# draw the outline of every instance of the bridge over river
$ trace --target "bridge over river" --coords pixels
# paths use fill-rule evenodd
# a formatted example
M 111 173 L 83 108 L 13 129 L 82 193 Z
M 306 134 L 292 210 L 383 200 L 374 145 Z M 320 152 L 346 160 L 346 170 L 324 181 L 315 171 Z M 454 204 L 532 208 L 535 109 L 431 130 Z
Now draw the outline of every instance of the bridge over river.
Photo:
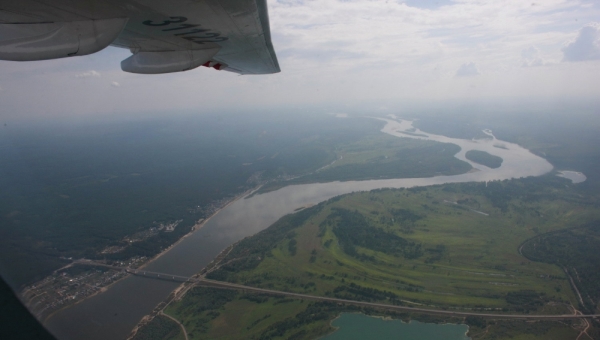
M 75 264 L 104 267 L 112 270 L 125 271 L 130 274 L 155 279 L 179 282 L 190 282 L 199 285 L 224 289 L 231 289 L 257 293 L 317 301 L 322 301 L 373 308 L 427 314 L 465 317 L 466 316 L 473 316 L 497 319 L 516 319 L 539 320 L 558 320 L 592 318 L 600 318 L 600 314 L 585 315 L 581 314 L 577 315 L 573 314 L 565 315 L 500 314 L 488 313 L 464 312 L 455 311 L 402 306 L 343 299 L 288 292 L 259 288 L 226 282 L 207 279 L 202 276 L 195 276 L 189 277 L 130 268 L 114 266 L 89 260 L 82 259 L 72 262 Z

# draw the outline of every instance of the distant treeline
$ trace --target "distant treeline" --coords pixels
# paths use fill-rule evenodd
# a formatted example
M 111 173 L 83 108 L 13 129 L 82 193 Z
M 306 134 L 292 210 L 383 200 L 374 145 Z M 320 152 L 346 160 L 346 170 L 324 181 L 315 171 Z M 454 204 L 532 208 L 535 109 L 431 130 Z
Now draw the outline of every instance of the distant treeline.
M 4 130 L 0 140 L 0 157 L 2 164 L 0 175 L 0 267 L 10 285 L 20 286 L 42 278 L 68 262 L 67 257 L 118 260 L 136 256 L 153 256 L 185 234 L 198 219 L 207 217 L 209 205 L 256 186 L 262 181 L 283 176 L 294 176 L 316 170 L 336 159 L 334 146 L 359 140 L 368 134 L 377 134 L 384 123 L 373 119 L 339 119 L 324 115 L 308 117 L 258 115 L 250 118 L 243 115 L 208 114 L 193 118 L 157 119 L 79 124 L 54 122 L 51 126 L 12 127 Z M 113 254 L 100 254 L 107 246 L 122 246 L 124 237 L 150 229 L 158 223 L 166 223 L 184 219 L 171 234 L 163 232 L 130 245 L 124 251 Z
M 600 153 L 597 146 L 600 145 L 600 133 L 598 133 L 598 121 L 597 112 L 590 112 L 590 107 L 583 107 L 570 104 L 567 109 L 561 108 L 538 110 L 530 110 L 524 109 L 489 112 L 489 108 L 468 109 L 462 106 L 453 107 L 445 107 L 440 110 L 431 110 L 429 114 L 420 114 L 414 125 L 424 131 L 451 137 L 467 139 L 485 137 L 481 129 L 492 129 L 495 136 L 499 139 L 518 144 L 545 158 L 558 169 L 569 169 L 583 172 L 587 177 L 587 181 L 583 184 L 577 186 L 578 190 L 594 193 L 600 191 Z
M 357 180 L 390 178 L 412 178 L 431 177 L 441 175 L 452 175 L 461 174 L 469 171 L 472 167 L 467 163 L 459 160 L 453 156 L 461 150 L 457 145 L 444 143 L 420 141 L 419 145 L 412 148 L 402 148 L 394 152 L 394 156 L 389 158 L 381 157 L 360 162 L 330 167 L 315 173 L 286 182 L 287 184 Z M 403 143 L 400 138 L 398 144 Z
M 586 225 L 564 230 L 539 235 L 525 242 L 521 248 L 522 254 L 530 260 L 555 264 L 566 270 L 576 284 L 584 303 L 581 307 L 591 313 L 597 312 L 597 306 L 600 299 L 600 221 L 596 221 Z

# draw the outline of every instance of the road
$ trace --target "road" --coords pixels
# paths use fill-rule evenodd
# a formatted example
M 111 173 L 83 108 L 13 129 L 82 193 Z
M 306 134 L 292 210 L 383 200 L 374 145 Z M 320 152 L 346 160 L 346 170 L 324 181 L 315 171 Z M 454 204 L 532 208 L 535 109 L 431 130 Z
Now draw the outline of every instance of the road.
M 579 319 L 586 318 L 599 318 L 600 314 L 586 315 L 578 315 L 574 314 L 564 315 L 533 315 L 482 313 L 453 311 L 401 306 L 335 298 L 288 292 L 266 289 L 207 279 L 202 277 L 185 277 L 176 275 L 139 270 L 121 267 L 112 266 L 88 260 L 78 260 L 73 262 L 77 264 L 99 266 L 106 267 L 111 269 L 125 271 L 134 275 L 157 279 L 169 280 L 181 282 L 191 282 L 199 285 L 218 288 L 240 290 L 272 295 L 276 295 L 316 301 L 323 301 L 365 307 L 407 312 L 437 315 L 456 316 L 460 317 L 473 316 L 486 318 L 503 319 L 551 320 Z
M 185 329 L 184 325 L 179 322 L 178 320 L 167 314 L 161 311 L 160 314 L 161 315 L 166 317 L 178 324 L 181 329 L 184 336 L 185 340 L 189 340 L 186 329 Z
M 180 276 L 178 275 L 161 273 L 143 270 L 144 269 L 135 269 L 127 267 L 121 267 L 109 265 L 89 260 L 82 259 L 73 261 L 74 264 L 94 266 L 103 267 L 114 270 L 120 271 L 124 271 L 131 274 L 156 279 L 180 282 L 185 282 L 190 281 L 190 277 Z

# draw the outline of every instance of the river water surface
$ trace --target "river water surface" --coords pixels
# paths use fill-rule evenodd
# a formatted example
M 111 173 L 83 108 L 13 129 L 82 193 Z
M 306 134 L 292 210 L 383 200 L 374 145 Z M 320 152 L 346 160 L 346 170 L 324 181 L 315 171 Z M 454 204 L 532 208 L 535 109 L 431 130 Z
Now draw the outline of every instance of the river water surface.
M 339 195 L 357 191 L 366 191 L 381 188 L 400 188 L 448 183 L 499 180 L 541 175 L 550 172 L 553 167 L 546 160 L 515 144 L 497 140 L 489 129 L 484 131 L 490 138 L 479 140 L 464 140 L 426 133 L 417 129 L 412 130 L 412 122 L 393 119 L 383 119 L 387 123 L 381 131 L 398 137 L 428 140 L 459 145 L 462 149 L 455 157 L 471 164 L 477 170 L 461 175 L 436 177 L 319 183 L 289 186 L 275 191 L 237 200 L 212 217 L 202 228 L 193 233 L 144 268 L 148 270 L 184 276 L 190 276 L 199 272 L 223 249 L 245 237 L 252 235 L 266 228 L 280 218 L 307 204 L 315 204 Z M 105 292 L 94 296 L 76 305 L 55 314 L 45 322 L 45 326 L 60 339 L 124 339 L 143 316 L 148 314 L 177 287 L 179 283 L 163 281 L 132 276 L 118 282 Z M 470 150 L 481 150 L 503 158 L 500 168 L 492 169 L 465 159 L 465 153 Z M 400 133 L 410 129 L 411 134 Z M 423 137 L 413 134 L 428 135 Z

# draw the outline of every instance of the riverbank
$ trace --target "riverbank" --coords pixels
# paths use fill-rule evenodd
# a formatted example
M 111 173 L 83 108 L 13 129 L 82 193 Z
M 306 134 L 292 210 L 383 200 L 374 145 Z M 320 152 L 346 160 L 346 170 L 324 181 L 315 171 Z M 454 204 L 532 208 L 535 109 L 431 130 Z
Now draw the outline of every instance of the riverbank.
M 215 211 L 207 218 L 198 220 L 195 225 L 191 228 L 189 232 L 180 237 L 179 239 L 156 255 L 133 266 L 126 265 L 122 269 L 131 268 L 142 269 L 147 267 L 161 258 L 191 235 L 201 229 L 217 214 L 228 207 L 236 201 L 258 190 L 260 186 L 248 190 L 237 195 L 227 202 L 221 207 Z M 46 314 L 44 313 L 35 313 L 39 320 L 44 324 L 56 314 L 69 309 L 101 294 L 106 292 L 117 284 L 132 276 L 129 274 L 121 273 L 113 274 L 109 271 L 106 275 L 113 277 L 116 275 L 122 275 L 118 279 L 111 281 L 108 285 L 100 286 L 91 294 L 81 297 L 83 294 L 76 291 L 68 293 L 73 296 L 81 298 Z M 34 309 L 33 301 L 35 297 L 31 298 L 25 298 L 29 293 L 30 288 L 26 287 L 20 294 L 21 299 L 30 309 Z M 77 263 L 73 262 L 54 271 L 52 276 L 42 279 L 40 283 L 48 280 L 53 276 L 56 276 L 58 272 L 65 270 L 77 265 Z M 79 281 L 75 276 L 72 281 Z M 84 286 L 90 286 L 88 284 Z
M 139 269 L 143 269 L 149 265 L 153 262 L 157 260 L 167 253 L 173 248 L 190 236 L 205 226 L 212 218 L 218 214 L 223 210 L 227 208 L 238 200 L 246 197 L 251 195 L 260 189 L 262 185 L 260 185 L 252 189 L 247 190 L 240 194 L 236 196 L 226 204 L 222 207 L 217 210 L 212 214 L 208 218 L 199 220 L 191 229 L 191 230 L 170 246 L 158 254 L 151 258 L 139 267 Z
M 169 298 L 162 303 L 150 314 L 144 316 L 132 330 L 126 340 L 130 340 L 134 339 L 139 330 L 153 321 L 153 319 L 159 315 L 164 315 L 174 320 L 176 320 L 163 311 L 173 302 L 182 299 L 189 290 L 197 286 L 195 283 L 184 282 L 174 290 L 169 296 Z M 221 262 L 239 242 L 237 242 L 224 249 L 205 267 L 202 270 L 199 274 L 193 276 L 203 276 L 209 273 L 210 271 L 218 269 Z M 185 328 L 181 323 L 178 323 L 185 332 Z
M 77 301 L 54 311 L 53 311 L 47 315 L 35 315 L 40 321 L 43 324 L 48 320 L 58 313 L 73 307 L 87 300 L 107 291 L 113 286 L 129 276 L 131 274 L 126 274 L 121 278 L 114 281 L 107 285 L 102 287 L 94 293 L 89 295 L 84 298 Z M 28 304 L 24 304 L 29 307 Z

